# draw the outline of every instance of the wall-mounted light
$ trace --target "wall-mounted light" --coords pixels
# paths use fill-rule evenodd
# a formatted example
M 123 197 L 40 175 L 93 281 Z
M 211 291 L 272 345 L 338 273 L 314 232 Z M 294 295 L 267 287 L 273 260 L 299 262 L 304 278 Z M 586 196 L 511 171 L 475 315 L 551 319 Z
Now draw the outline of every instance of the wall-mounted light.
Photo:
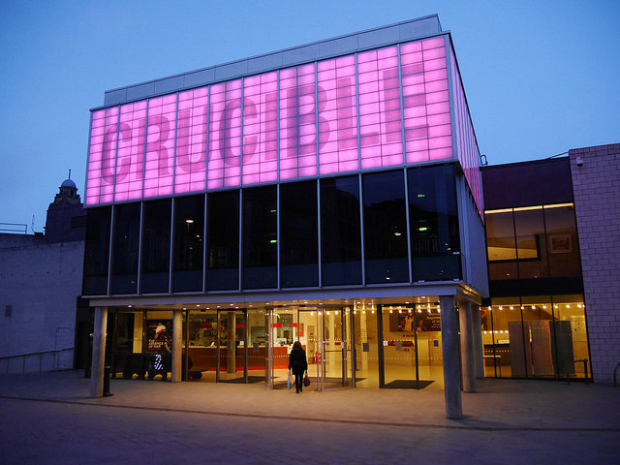
M 584 164 L 584 162 L 582 158 L 581 157 L 577 157 L 576 159 L 576 163 L 578 167 L 582 167 Z

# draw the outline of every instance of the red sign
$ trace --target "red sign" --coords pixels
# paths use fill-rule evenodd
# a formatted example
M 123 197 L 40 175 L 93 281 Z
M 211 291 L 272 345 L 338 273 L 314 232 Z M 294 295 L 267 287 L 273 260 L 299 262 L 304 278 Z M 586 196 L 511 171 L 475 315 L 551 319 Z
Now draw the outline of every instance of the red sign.
M 280 328 L 284 325 L 281 323 L 274 323 L 273 322 L 272 327 L 276 328 Z

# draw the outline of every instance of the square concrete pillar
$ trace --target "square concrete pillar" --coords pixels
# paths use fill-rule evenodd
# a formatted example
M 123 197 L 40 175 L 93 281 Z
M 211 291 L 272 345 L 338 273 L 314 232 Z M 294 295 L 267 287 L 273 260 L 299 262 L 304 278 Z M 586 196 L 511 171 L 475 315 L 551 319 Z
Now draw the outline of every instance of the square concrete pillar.
M 173 310 L 172 345 L 172 357 L 171 378 L 171 382 L 181 382 L 182 378 L 182 328 L 183 324 L 182 317 L 182 310 Z
M 459 362 L 459 340 L 457 316 L 454 296 L 440 296 L 441 320 L 441 327 L 444 377 L 444 384 L 446 404 L 446 416 L 450 419 L 463 419 L 461 392 L 461 380 Z
M 462 366 L 463 388 L 463 392 L 476 392 L 475 379 L 475 368 L 474 345 L 472 310 L 472 305 L 470 301 L 459 305 L 460 333 L 461 361 Z
M 90 387 L 90 397 L 103 397 L 104 377 L 105 351 L 106 340 L 107 324 L 108 311 L 106 307 L 95 307 L 95 313 L 92 357 Z

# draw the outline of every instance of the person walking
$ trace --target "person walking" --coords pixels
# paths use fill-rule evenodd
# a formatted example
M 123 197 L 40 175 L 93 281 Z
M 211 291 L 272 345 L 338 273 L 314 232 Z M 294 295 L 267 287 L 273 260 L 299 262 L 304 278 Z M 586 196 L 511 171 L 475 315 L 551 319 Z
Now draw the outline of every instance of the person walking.
M 289 357 L 289 368 L 295 376 L 295 381 L 296 393 L 300 393 L 303 389 L 303 378 L 304 374 L 307 370 L 308 366 L 307 361 L 306 354 L 299 341 L 296 341 L 294 344 Z

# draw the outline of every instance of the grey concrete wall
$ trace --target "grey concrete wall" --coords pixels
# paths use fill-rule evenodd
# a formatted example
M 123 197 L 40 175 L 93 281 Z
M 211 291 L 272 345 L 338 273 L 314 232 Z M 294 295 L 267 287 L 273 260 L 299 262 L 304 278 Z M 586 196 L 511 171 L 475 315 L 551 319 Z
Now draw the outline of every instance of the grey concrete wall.
M 585 293 L 586 312 L 594 378 L 596 382 L 611 383 L 613 379 L 613 369 L 620 361 L 620 144 L 613 144 L 569 150 L 569 154 L 575 201 L 575 207 Z
M 33 245 L 0 249 L 0 342 L 0 358 L 15 355 L 27 354 L 64 349 L 58 359 L 53 353 L 45 356 L 32 356 L 22 359 L 5 360 L 0 362 L 0 372 L 45 371 L 57 368 L 66 369 L 72 368 L 75 336 L 76 308 L 77 297 L 81 294 L 81 285 L 83 265 L 84 242 L 75 242 Z

